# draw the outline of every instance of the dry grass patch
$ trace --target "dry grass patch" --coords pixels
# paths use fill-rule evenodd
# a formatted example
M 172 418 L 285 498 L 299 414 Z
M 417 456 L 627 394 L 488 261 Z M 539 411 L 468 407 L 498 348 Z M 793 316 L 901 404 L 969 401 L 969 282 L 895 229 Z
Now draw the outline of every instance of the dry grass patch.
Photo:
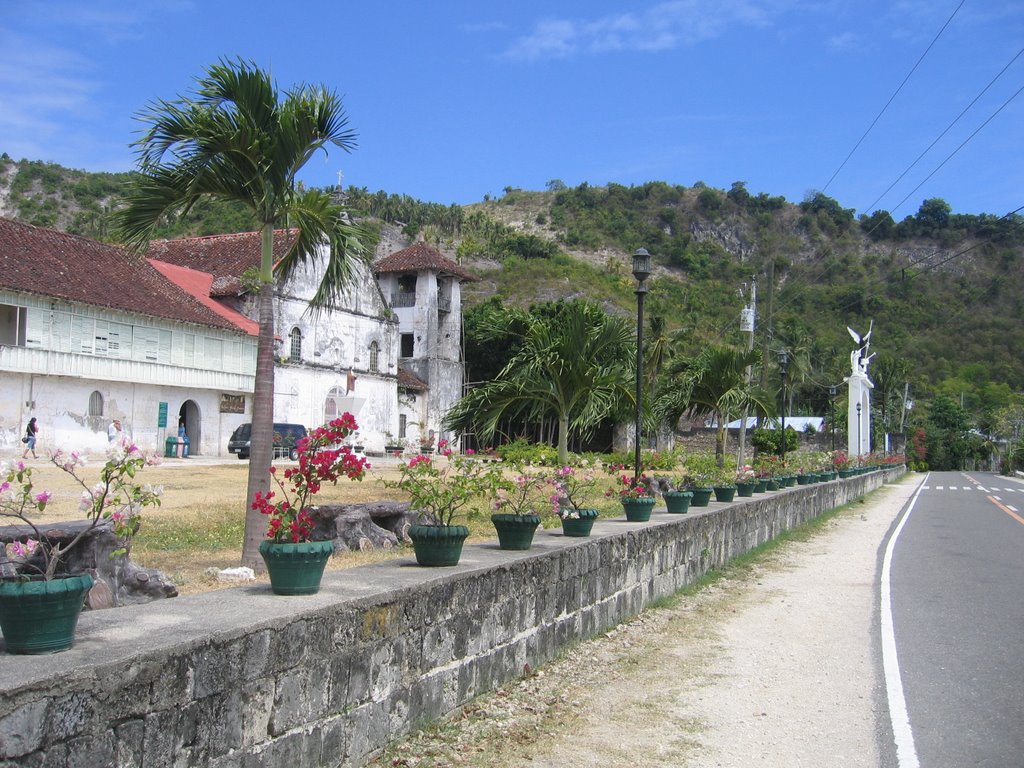
M 207 572 L 239 566 L 244 528 L 244 501 L 248 477 L 249 462 L 217 464 L 191 464 L 175 462 L 146 468 L 136 477 L 139 482 L 162 487 L 161 505 L 145 512 L 141 528 L 132 545 L 132 559 L 140 565 L 160 570 L 174 581 L 183 595 L 230 587 L 231 583 L 219 581 Z M 75 479 L 42 459 L 32 463 L 36 490 L 51 490 L 53 497 L 44 514 L 32 518 L 38 523 L 48 524 L 82 518 L 77 506 L 83 487 Z M 398 464 L 383 464 L 373 467 L 361 483 L 342 479 L 336 486 L 326 485 L 316 497 L 318 504 L 362 503 L 386 499 L 403 500 L 402 492 L 384 486 L 384 480 L 398 480 Z M 391 550 L 341 553 L 328 560 L 328 570 L 337 570 L 400 557 L 413 557 L 410 547 L 401 547 Z M 470 542 L 494 540 L 495 536 L 489 517 L 489 499 L 480 499 L 475 506 L 478 514 L 466 521 L 471 531 Z M 96 461 L 81 470 L 82 481 L 88 486 L 96 482 L 102 465 Z M 605 514 L 621 515 L 618 503 L 611 499 L 605 506 Z M 558 527 L 557 519 L 547 518 L 544 527 Z M 280 469 L 290 464 L 280 461 L 275 463 Z

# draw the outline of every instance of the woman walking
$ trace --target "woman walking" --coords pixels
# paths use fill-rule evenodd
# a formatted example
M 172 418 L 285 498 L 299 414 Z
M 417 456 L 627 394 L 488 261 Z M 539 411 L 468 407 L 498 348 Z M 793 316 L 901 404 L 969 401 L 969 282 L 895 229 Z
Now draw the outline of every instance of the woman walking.
M 23 459 L 27 459 L 30 450 L 33 458 L 38 458 L 35 451 L 36 441 L 36 436 L 39 430 L 37 423 L 36 417 L 32 417 L 27 425 L 25 437 L 22 440 L 26 443 L 26 448 L 23 454 Z

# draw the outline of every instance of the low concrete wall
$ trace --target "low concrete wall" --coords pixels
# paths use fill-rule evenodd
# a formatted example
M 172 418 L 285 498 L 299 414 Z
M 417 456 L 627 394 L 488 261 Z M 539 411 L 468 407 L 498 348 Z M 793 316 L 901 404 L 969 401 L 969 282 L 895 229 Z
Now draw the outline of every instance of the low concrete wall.
M 734 557 L 807 520 L 866 493 L 900 474 L 890 470 L 848 479 L 783 490 L 679 515 L 656 512 L 649 524 L 601 519 L 590 539 L 569 539 L 554 531 L 539 531 L 533 550 L 521 553 L 503 552 L 494 544 L 468 545 L 457 569 L 422 569 L 409 558 L 326 574 L 320 594 L 303 598 L 274 596 L 265 584 L 82 615 L 74 648 L 46 658 L 0 655 L 0 764 L 41 766 L 211 766 L 215 767 L 360 765 L 375 750 L 414 727 L 443 716 L 474 697 L 552 659 L 562 649 L 614 626 Z

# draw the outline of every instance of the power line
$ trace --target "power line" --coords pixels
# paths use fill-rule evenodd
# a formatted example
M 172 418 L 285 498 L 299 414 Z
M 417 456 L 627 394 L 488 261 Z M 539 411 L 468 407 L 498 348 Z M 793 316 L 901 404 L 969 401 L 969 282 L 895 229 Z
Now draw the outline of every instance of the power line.
M 916 165 L 974 105 L 1024 52 L 1023 47 L 985 87 L 946 127 L 932 142 L 870 205 L 862 209 L 866 214 L 897 185 Z
M 984 128 L 1012 101 L 1024 90 L 1024 85 L 1011 96 L 952 152 L 930 173 L 895 206 L 893 210 L 898 210 L 898 208 L 928 181 L 951 159 Z
M 929 44 L 916 63 L 897 88 L 840 165 L 832 175 L 821 191 L 825 192 L 857 150 L 916 70 L 947 27 L 952 21 L 966 0 L 962 0 Z

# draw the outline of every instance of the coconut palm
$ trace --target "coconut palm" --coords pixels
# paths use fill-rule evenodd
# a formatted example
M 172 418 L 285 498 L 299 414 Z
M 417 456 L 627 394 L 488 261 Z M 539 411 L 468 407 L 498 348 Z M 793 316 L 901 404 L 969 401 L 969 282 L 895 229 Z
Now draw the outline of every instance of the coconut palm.
M 760 354 L 756 350 L 748 352 L 725 346 L 709 346 L 695 357 L 676 360 L 669 369 L 674 378 L 674 384 L 660 396 L 655 406 L 655 414 L 675 422 L 687 411 L 696 416 L 713 416 L 716 423 L 716 459 L 719 467 L 724 467 L 725 455 L 726 425 L 746 410 L 770 416 L 774 411 L 773 399 L 770 394 L 750 384 L 746 379 L 745 370 L 759 361 Z
M 634 403 L 635 375 L 631 360 L 635 353 L 635 335 L 630 325 L 620 318 L 608 316 L 596 305 L 575 301 L 561 305 L 549 316 L 510 310 L 492 330 L 498 336 L 516 328 L 524 328 L 521 344 L 496 379 L 470 391 L 450 410 L 445 422 L 448 428 L 458 431 L 472 431 L 485 440 L 494 439 L 503 418 L 518 417 L 535 420 L 554 415 L 558 422 L 558 456 L 561 463 L 567 462 L 569 432 L 587 433 L 605 418 Z
M 296 188 L 296 175 L 315 152 L 332 145 L 350 152 L 356 144 L 339 96 L 322 86 L 300 85 L 286 92 L 283 100 L 269 75 L 252 63 L 240 60 L 215 64 L 198 81 L 194 95 L 174 101 L 153 101 L 138 117 L 147 126 L 136 146 L 139 171 L 126 195 L 124 207 L 114 215 L 122 241 L 142 250 L 165 217 L 186 214 L 200 199 L 215 198 L 240 202 L 250 209 L 261 224 L 261 255 L 258 298 L 259 324 L 243 564 L 262 570 L 258 547 L 263 535 L 263 520 L 251 504 L 257 493 L 269 491 L 271 461 L 274 388 L 274 335 L 273 294 L 275 279 L 283 281 L 299 266 L 317 259 L 325 243 L 328 247 L 326 270 L 310 306 L 314 312 L 336 308 L 340 290 L 351 279 L 356 259 L 366 258 L 358 228 L 350 223 L 344 209 L 332 204 L 326 192 Z M 289 225 L 295 229 L 286 253 L 274 265 L 274 228 Z

